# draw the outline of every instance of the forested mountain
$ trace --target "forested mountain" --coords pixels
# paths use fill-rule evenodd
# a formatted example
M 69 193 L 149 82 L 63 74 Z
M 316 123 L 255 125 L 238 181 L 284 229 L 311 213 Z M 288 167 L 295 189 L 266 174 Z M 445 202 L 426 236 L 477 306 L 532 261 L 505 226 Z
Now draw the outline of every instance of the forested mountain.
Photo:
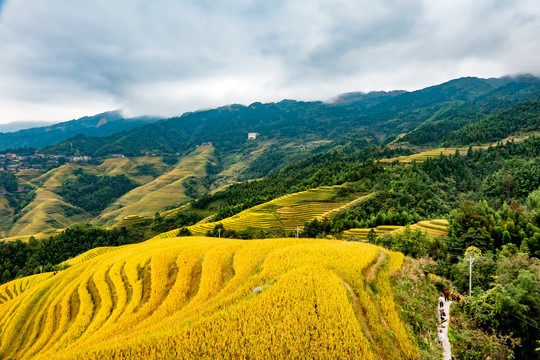
M 347 93 L 328 103 L 285 100 L 278 103 L 229 106 L 187 114 L 106 137 L 78 136 L 38 151 L 51 157 L 32 156 L 34 150 L 26 149 L 28 157 L 2 156 L 5 167 L 17 162 L 24 169 L 38 162 L 42 170 L 0 171 L 0 236 L 26 234 L 27 243 L 11 239 L 0 242 L 0 282 L 45 271 L 63 268 L 64 261 L 92 248 L 91 257 L 109 250 L 98 247 L 134 244 L 155 237 L 174 244 L 174 236 L 202 235 L 241 239 L 296 236 L 355 240 L 345 234 L 364 231 L 366 240 L 419 259 L 418 273 L 429 282 L 431 295 L 453 281 L 453 288 L 462 294 L 468 289 L 466 256 L 476 256 L 474 294 L 457 309 L 474 321 L 471 331 L 455 342 L 460 359 L 513 353 L 516 358 L 534 358 L 539 337 L 540 307 L 537 300 L 540 295 L 540 139 L 536 134 L 540 129 L 540 79 L 528 76 L 493 79 L 463 78 L 414 92 Z M 160 260 L 154 259 L 142 268 L 138 257 L 131 260 L 133 277 L 146 291 Z M 444 230 L 436 235 L 424 233 L 415 226 L 421 223 L 440 228 L 435 222 L 444 223 Z M 409 311 L 418 330 L 424 321 Z M 402 227 L 401 232 L 379 231 L 382 227 Z M 93 159 L 60 157 L 64 155 L 93 155 Z M 102 291 L 88 285 L 89 299 Z M 230 266 L 231 255 L 223 255 L 223 261 Z M 445 144 L 461 148 L 433 148 Z M 247 133 L 258 133 L 255 139 L 248 139 Z M 229 270 L 220 272 L 229 279 Z M 124 283 L 118 271 L 118 284 Z
M 53 125 L 38 127 L 12 132 L 0 133 L 0 150 L 11 148 L 31 147 L 38 148 L 58 143 L 78 134 L 101 137 L 110 135 L 119 132 L 126 131 L 158 120 L 156 118 L 146 117 L 127 119 L 123 117 L 120 111 L 112 111 L 92 116 L 89 116 L 74 120 L 58 123 Z
M 483 143 L 502 140 L 518 131 L 526 133 L 540 131 L 540 100 L 535 100 L 520 104 L 508 110 L 492 116 L 453 132 L 446 138 L 444 145 L 450 146 L 455 145 L 466 145 L 476 143 Z
M 78 166 L 66 165 L 41 177 L 36 172 L 19 176 L 18 184 L 35 191 L 8 194 L 9 204 L 4 207 L 0 230 L 9 235 L 31 234 L 49 228 L 62 228 L 73 222 L 98 217 L 103 224 L 131 215 L 132 209 L 145 209 L 145 215 L 183 204 L 206 193 L 237 181 L 255 179 L 285 171 L 306 181 L 312 178 L 309 171 L 318 174 L 318 181 L 337 178 L 338 174 L 311 168 L 313 163 L 335 152 L 358 159 L 389 157 L 409 154 L 417 149 L 411 146 L 431 144 L 466 145 L 473 143 L 494 143 L 517 132 L 526 133 L 538 131 L 540 80 L 530 75 L 495 79 L 461 78 L 414 92 L 400 91 L 344 94 L 329 102 L 303 102 L 284 100 L 278 103 L 224 106 L 216 109 L 194 112 L 105 137 L 95 137 L 79 134 L 62 143 L 38 150 L 44 154 L 89 155 L 96 157 L 93 164 L 83 164 L 84 169 L 97 176 L 118 175 L 130 170 L 135 184 L 111 198 L 99 208 L 86 209 L 66 194 L 77 192 L 82 185 L 73 182 L 70 192 L 63 190 L 63 182 L 76 177 L 73 172 Z M 117 111 L 71 122 L 71 130 L 84 125 L 95 130 L 124 121 Z M 193 151 L 202 144 L 213 144 L 206 157 L 193 161 Z M 228 204 L 237 210 L 251 206 L 261 199 L 264 190 L 240 206 Z M 165 192 L 172 185 L 177 194 L 172 197 L 158 199 L 156 189 Z M 408 133 L 384 149 L 374 150 L 404 132 Z M 298 184 L 280 184 L 281 188 L 293 191 Z M 111 154 L 124 154 L 129 158 L 111 159 Z M 220 217 L 232 213 L 230 208 L 222 208 Z M 311 164 L 308 173 L 301 172 L 302 164 Z M 246 135 L 250 133 L 258 133 L 257 139 L 249 140 Z M 344 163 L 345 156 L 329 168 Z M 111 179 L 95 179 L 96 185 Z M 100 203 L 100 199 L 88 199 L 89 203 Z M 39 212 L 47 212 L 47 217 L 37 216 Z M 151 155 L 137 160 L 132 156 Z M 48 177 L 59 180 L 51 182 Z
M 465 145 L 479 141 L 485 143 L 500 140 L 495 136 L 483 135 L 481 139 L 474 140 L 467 137 L 458 142 L 454 140 L 462 136 L 465 131 L 470 136 L 475 136 L 477 130 L 474 126 L 462 132 L 457 131 L 467 126 L 483 120 L 485 124 L 491 122 L 490 117 L 513 107 L 522 102 L 538 99 L 540 91 L 540 85 L 538 78 L 530 76 L 521 76 L 516 78 L 501 78 L 499 82 L 492 83 L 501 86 L 495 86 L 487 92 L 471 101 L 462 103 L 442 110 L 412 131 L 400 138 L 399 143 L 408 143 L 414 145 L 429 145 L 433 146 L 444 144 L 448 139 L 450 143 Z M 512 125 L 512 131 L 502 130 L 508 135 L 520 128 Z M 518 108 L 514 113 L 519 112 L 523 108 Z
M 381 142 L 390 141 L 401 134 L 413 131 L 407 140 L 415 144 L 433 143 L 446 136 L 449 132 L 478 121 L 491 114 L 498 113 L 526 100 L 537 99 L 540 95 L 540 79 L 530 76 L 518 76 L 495 79 L 461 78 L 413 92 L 401 91 L 345 94 L 330 102 L 301 102 L 290 100 L 267 104 L 255 103 L 248 106 L 232 105 L 210 110 L 187 113 L 179 117 L 100 139 L 81 136 L 48 148 L 43 151 L 68 154 L 81 153 L 100 156 L 120 152 L 131 155 L 139 155 L 148 152 L 171 153 L 188 151 L 203 142 L 212 142 L 219 153 L 227 154 L 238 150 L 245 141 L 249 132 L 260 133 L 259 141 L 269 140 L 282 145 L 287 143 L 304 144 L 319 140 L 334 140 L 346 135 L 371 133 Z M 416 128 L 431 135 L 427 137 L 413 135 Z

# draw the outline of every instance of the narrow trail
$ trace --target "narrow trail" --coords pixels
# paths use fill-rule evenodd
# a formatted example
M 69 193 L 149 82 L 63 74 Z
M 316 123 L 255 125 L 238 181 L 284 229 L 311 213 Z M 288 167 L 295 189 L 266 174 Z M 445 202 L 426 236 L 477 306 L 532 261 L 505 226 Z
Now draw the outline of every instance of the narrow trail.
M 440 329 L 445 336 L 445 340 L 442 345 L 443 353 L 443 360 L 452 360 L 451 345 L 448 336 L 448 331 L 450 320 L 450 306 L 453 301 L 445 301 L 444 306 L 444 311 L 446 315 L 446 321 L 439 321 L 437 329 L 438 334 Z M 437 310 L 439 313 L 439 308 L 437 305 Z

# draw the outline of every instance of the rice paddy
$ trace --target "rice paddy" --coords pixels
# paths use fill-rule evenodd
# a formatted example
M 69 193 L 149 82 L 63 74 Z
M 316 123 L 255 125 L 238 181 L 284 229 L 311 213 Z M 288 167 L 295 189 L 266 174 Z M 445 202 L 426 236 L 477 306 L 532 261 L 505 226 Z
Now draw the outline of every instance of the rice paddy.
M 351 201 L 348 199 L 341 199 L 337 197 L 339 186 L 332 187 L 328 186 L 286 195 L 263 204 L 250 208 L 235 215 L 217 222 L 202 222 L 192 226 L 188 227 L 192 234 L 197 235 L 204 235 L 208 231 L 213 229 L 217 224 L 221 224 L 227 229 L 232 229 L 238 231 L 248 229 L 283 229 L 287 231 L 295 230 L 297 226 L 302 228 L 305 222 L 315 219 L 321 219 L 327 216 L 331 216 L 335 211 L 342 210 L 354 203 L 365 198 L 365 195 Z M 160 235 L 166 237 L 176 236 L 179 230 L 175 229 L 167 233 Z
M 346 230 L 343 234 L 343 238 L 355 239 L 361 241 L 366 241 L 371 230 L 373 230 L 376 236 L 380 236 L 384 234 L 391 235 L 404 230 L 405 226 L 382 225 L 375 228 L 357 228 Z M 413 230 L 417 229 L 422 231 L 433 237 L 446 237 L 448 226 L 448 220 L 444 219 L 435 219 L 433 220 L 423 221 L 410 225 L 410 229 Z
M 404 256 L 370 244 L 318 239 L 269 239 L 248 241 L 199 237 L 178 238 L 156 239 L 107 252 L 87 254 L 72 266 L 54 276 L 49 273 L 10 282 L 0 287 L 0 357 L 21 359 L 198 359 L 203 358 L 262 359 L 305 358 L 389 359 L 393 358 L 416 359 L 416 349 L 408 328 L 401 320 L 393 299 L 390 276 L 401 267 Z

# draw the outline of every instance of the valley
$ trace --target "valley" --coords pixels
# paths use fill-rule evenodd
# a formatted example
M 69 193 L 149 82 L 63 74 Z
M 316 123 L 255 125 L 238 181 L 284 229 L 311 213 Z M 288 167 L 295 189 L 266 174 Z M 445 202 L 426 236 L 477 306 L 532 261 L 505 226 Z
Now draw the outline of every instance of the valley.
M 380 359 L 438 359 L 439 353 L 432 331 L 437 326 L 429 305 L 447 287 L 465 296 L 464 305 L 452 306 L 468 339 L 450 331 L 451 340 L 465 344 L 451 347 L 455 353 L 472 358 L 477 354 L 511 353 L 524 358 L 533 354 L 540 309 L 533 299 L 540 294 L 538 258 L 540 254 L 540 79 L 527 76 L 492 79 L 463 78 L 413 92 L 350 93 L 327 103 L 286 100 L 276 103 L 226 106 L 182 115 L 98 138 L 82 134 L 40 149 L 10 149 L 3 152 L 0 176 L 0 327 L 0 357 L 26 359 L 172 358 L 229 357 L 298 357 Z M 467 258 L 475 257 L 475 279 L 469 280 Z M 466 297 L 469 281 L 473 282 L 471 297 Z

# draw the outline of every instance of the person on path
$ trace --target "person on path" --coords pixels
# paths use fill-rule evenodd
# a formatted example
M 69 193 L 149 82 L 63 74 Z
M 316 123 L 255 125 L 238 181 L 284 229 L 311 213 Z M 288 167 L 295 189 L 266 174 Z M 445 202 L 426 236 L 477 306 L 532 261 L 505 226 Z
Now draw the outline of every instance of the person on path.
M 444 335 L 442 330 L 440 330 L 438 334 L 438 340 L 440 345 L 442 346 L 444 343 L 446 339 L 446 336 Z
M 445 322 L 446 320 L 446 314 L 443 308 L 442 310 L 441 308 L 440 313 L 440 317 L 442 322 Z
M 450 291 L 446 290 L 444 292 L 444 297 L 445 301 L 448 301 L 449 299 L 449 292 Z
M 444 307 L 444 303 L 445 301 L 443 296 L 440 296 L 438 299 L 439 303 L 439 307 L 442 308 Z

